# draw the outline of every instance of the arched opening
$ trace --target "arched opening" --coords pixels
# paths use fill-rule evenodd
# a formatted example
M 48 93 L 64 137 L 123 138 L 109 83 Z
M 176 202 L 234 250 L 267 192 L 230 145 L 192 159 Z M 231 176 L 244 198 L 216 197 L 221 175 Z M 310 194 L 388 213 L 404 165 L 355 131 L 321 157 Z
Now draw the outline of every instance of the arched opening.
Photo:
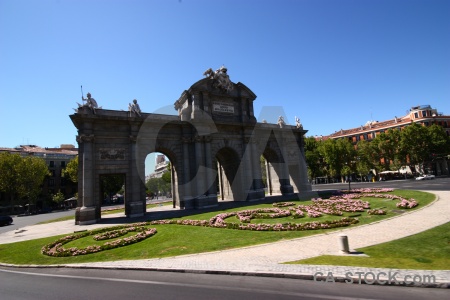
M 126 188 L 126 173 L 111 173 L 107 174 L 99 174 L 99 196 L 101 200 L 98 204 L 97 210 L 100 215 L 96 218 L 100 219 L 102 214 L 109 211 L 113 212 L 117 210 L 124 209 L 126 200 L 125 192 Z
M 145 176 L 146 198 L 146 205 L 155 204 L 162 205 L 167 202 L 171 202 L 175 208 L 176 206 L 176 196 L 177 192 L 176 185 L 176 174 L 174 165 L 167 155 L 161 152 L 153 152 L 148 154 L 145 160 Z
M 236 152 L 233 149 L 226 147 L 217 152 L 216 156 L 217 178 L 217 182 L 220 200 L 224 200 L 245 201 L 245 199 L 241 193 L 240 182 L 241 182 L 240 177 L 239 171 L 240 159 Z
M 265 184 L 267 191 L 267 195 L 274 195 L 281 194 L 282 192 L 281 188 L 284 183 L 286 177 L 283 172 L 283 166 L 284 162 L 281 156 L 274 150 L 270 148 L 266 147 L 262 155 L 264 164 L 264 171 L 266 180 Z

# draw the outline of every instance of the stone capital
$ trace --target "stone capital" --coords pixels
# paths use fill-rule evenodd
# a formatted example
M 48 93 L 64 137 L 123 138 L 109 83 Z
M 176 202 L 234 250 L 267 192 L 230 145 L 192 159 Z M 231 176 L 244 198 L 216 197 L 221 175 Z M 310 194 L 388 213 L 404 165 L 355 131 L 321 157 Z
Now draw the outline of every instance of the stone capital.
M 94 135 L 92 135 L 94 134 L 90 135 L 81 134 L 77 136 L 76 139 L 78 143 L 89 142 L 93 142 L 94 140 Z

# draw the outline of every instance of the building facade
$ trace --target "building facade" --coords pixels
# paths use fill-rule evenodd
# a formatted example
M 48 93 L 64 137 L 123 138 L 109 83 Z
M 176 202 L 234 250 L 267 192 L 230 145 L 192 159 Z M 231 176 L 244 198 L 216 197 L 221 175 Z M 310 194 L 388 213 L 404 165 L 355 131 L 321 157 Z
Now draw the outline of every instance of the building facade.
M 73 183 L 70 179 L 63 177 L 63 171 L 69 162 L 69 161 L 76 157 L 79 150 L 72 145 L 64 144 L 59 147 L 51 148 L 46 147 L 44 148 L 34 145 L 23 145 L 13 148 L 0 148 L 0 152 L 8 152 L 12 154 L 18 154 L 23 157 L 32 156 L 38 157 L 44 159 L 49 169 L 50 175 L 46 177 L 42 186 L 42 191 L 37 204 L 37 209 L 46 207 L 46 200 L 50 200 L 54 194 L 61 192 L 64 196 L 65 200 L 74 196 L 77 191 L 77 183 Z M 5 206 L 9 198 L 4 193 L 0 193 L 0 206 Z
M 450 136 L 450 115 L 445 115 L 429 105 L 412 106 L 409 111 L 405 116 L 401 117 L 396 116 L 392 119 L 379 122 L 380 121 L 369 121 L 363 126 L 344 130 L 342 129 L 334 133 L 327 136 L 321 136 L 316 139 L 320 140 L 345 138 L 355 144 L 362 140 L 371 141 L 378 135 L 391 129 L 401 129 L 413 123 L 419 124 L 423 126 L 430 126 L 434 124 L 442 126 L 448 136 Z M 435 175 L 449 175 L 448 158 L 445 154 L 445 156 L 439 157 L 433 162 L 432 170 Z

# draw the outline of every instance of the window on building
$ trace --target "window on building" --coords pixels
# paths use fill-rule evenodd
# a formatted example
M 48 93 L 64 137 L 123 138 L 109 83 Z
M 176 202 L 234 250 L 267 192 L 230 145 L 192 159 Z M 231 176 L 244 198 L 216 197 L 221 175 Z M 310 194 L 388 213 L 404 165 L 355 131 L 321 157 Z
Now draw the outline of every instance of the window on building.
M 61 161 L 61 168 L 65 168 L 66 166 L 66 162 L 65 161 Z
M 368 136 L 366 132 L 364 135 L 364 140 L 368 140 Z
M 49 164 L 50 167 L 54 167 L 55 166 L 54 161 L 50 161 Z
M 55 180 L 53 179 L 49 179 L 49 186 L 53 187 L 55 184 Z
M 424 122 L 425 126 L 429 126 L 429 122 Z
M 55 177 L 56 173 L 55 170 L 51 170 L 50 173 L 51 171 L 51 177 Z
M 422 116 L 425 117 L 427 116 L 427 111 L 422 111 Z

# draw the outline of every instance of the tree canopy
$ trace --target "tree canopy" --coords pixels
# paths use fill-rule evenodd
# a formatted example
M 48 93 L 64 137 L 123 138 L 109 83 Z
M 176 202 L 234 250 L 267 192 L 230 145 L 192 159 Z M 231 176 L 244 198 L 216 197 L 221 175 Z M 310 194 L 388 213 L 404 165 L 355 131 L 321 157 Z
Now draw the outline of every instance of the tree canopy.
M 324 175 L 337 178 L 343 176 L 353 173 L 359 174 L 360 176 L 368 174 L 372 168 L 380 172 L 390 170 L 395 171 L 406 165 L 422 165 L 428 162 L 434 161 L 440 157 L 447 157 L 450 153 L 450 138 L 442 127 L 438 125 L 423 126 L 416 123 L 412 123 L 401 130 L 397 129 L 390 129 L 384 132 L 378 133 L 375 138 L 369 141 L 365 140 L 359 141 L 356 145 L 356 151 L 353 144 L 347 138 L 333 139 L 329 139 L 322 141 L 318 141 L 313 137 L 305 138 L 305 154 L 308 167 L 308 175 L 312 178 Z
M 18 154 L 4 153 L 0 153 L 0 190 L 10 195 L 11 204 L 17 199 L 17 204 L 34 203 L 39 195 L 42 191 L 42 185 L 46 176 L 50 175 L 47 165 L 44 159 L 33 156 L 22 157 Z

